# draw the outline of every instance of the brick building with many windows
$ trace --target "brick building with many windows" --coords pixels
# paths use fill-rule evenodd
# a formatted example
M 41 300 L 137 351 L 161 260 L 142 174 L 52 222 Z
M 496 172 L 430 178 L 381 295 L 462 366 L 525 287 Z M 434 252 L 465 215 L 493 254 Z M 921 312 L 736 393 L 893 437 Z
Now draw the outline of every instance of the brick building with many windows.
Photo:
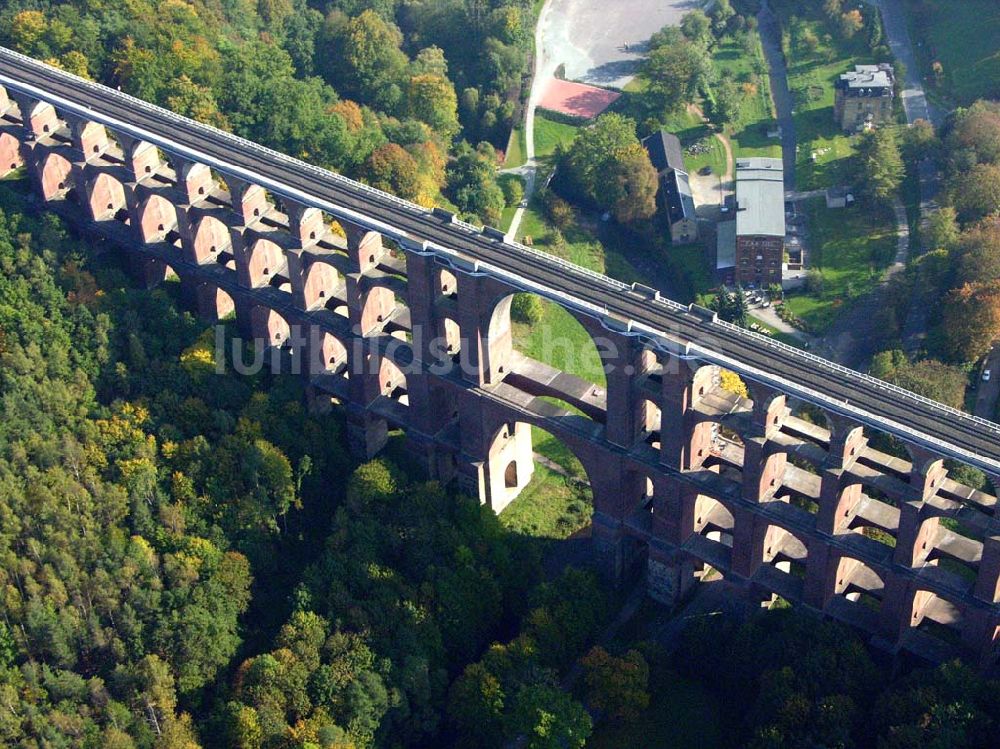
M 735 220 L 719 226 L 717 268 L 723 282 L 762 287 L 774 283 L 781 283 L 786 230 L 785 223 L 783 169 L 781 159 L 757 157 L 736 159 Z

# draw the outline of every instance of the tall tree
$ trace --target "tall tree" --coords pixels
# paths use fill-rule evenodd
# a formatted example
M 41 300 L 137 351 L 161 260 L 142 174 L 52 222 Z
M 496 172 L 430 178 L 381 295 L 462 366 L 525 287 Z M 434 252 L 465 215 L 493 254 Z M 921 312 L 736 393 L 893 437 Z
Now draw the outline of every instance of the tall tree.
M 949 182 L 951 199 L 960 220 L 966 223 L 974 222 L 997 213 L 1000 209 L 1000 164 L 976 164 L 967 171 L 957 172 Z
M 607 174 L 608 188 L 606 201 L 601 201 L 609 206 L 616 220 L 625 225 L 652 217 L 656 210 L 656 196 L 659 184 L 658 175 L 651 163 L 648 155 L 640 144 L 636 143 L 612 155 Z
M 865 135 L 858 148 L 861 172 L 865 192 L 876 199 L 885 200 L 895 195 L 901 184 L 905 171 L 898 143 L 892 130 L 888 128 L 880 128 Z
M 959 362 L 972 362 L 984 355 L 1000 335 L 1000 281 L 994 281 L 988 284 L 967 284 L 951 292 L 944 300 L 940 330 L 944 352 L 951 360 Z
M 433 74 L 420 74 L 410 77 L 406 92 L 407 107 L 409 115 L 429 125 L 448 142 L 458 132 L 457 99 L 454 87 L 448 79 L 442 76 Z
M 648 91 L 663 112 L 674 112 L 695 99 L 700 88 L 710 83 L 713 77 L 711 61 L 706 51 L 702 46 L 689 42 L 655 47 L 643 63 L 643 70 L 648 82 Z

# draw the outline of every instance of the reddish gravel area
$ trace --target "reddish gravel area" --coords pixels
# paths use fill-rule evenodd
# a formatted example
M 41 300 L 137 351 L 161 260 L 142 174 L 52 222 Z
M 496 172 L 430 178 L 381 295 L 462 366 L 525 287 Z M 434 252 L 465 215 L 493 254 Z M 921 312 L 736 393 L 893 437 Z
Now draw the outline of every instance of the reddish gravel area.
M 606 89 L 584 84 L 561 80 L 553 78 L 548 84 L 537 106 L 541 109 L 583 119 L 592 119 L 601 113 L 620 97 L 620 93 Z

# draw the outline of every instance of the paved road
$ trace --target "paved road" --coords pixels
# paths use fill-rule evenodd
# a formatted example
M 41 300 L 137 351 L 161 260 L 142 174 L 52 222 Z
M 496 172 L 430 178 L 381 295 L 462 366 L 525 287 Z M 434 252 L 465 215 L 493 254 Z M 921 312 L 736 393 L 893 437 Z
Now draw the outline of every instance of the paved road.
M 890 48 L 894 56 L 906 66 L 906 72 L 902 94 L 902 101 L 908 123 L 912 124 L 920 118 L 929 121 L 939 128 L 943 123 L 946 114 L 928 101 L 921 80 L 921 70 L 914 53 L 906 21 L 905 11 L 900 0 L 864 0 L 879 8 Z
M 786 191 L 796 191 L 796 177 L 795 173 L 797 141 L 793 113 L 793 101 L 788 87 L 786 63 L 781 45 L 781 33 L 778 21 L 767 1 L 763 0 L 760 11 L 757 16 L 764 55 L 768 64 L 771 93 L 777 115 L 777 120 L 782 132 L 782 149 L 784 173 L 784 182 Z
M 345 221 L 385 234 L 408 252 L 433 254 L 439 262 L 497 278 L 515 287 L 533 291 L 580 313 L 603 320 L 608 327 L 644 336 L 646 344 L 675 349 L 677 340 L 691 359 L 724 366 L 744 376 L 878 428 L 897 433 L 991 472 L 1000 472 L 1000 428 L 834 365 L 829 362 L 721 322 L 699 312 L 628 286 L 541 252 L 502 241 L 493 234 L 454 221 L 450 214 L 437 213 L 156 107 L 106 87 L 88 82 L 0 47 L 0 83 L 10 89 L 51 101 L 63 112 L 108 125 L 116 132 L 152 143 L 174 155 L 211 166 L 230 179 L 256 184 L 290 202 L 319 209 Z
M 991 371 L 991 378 L 989 382 L 983 382 L 980 376 L 976 403 L 974 409 L 974 414 L 980 417 L 993 420 L 997 413 L 997 402 L 1000 397 L 1000 345 L 995 345 L 983 368 Z
M 538 166 L 535 154 L 534 127 L 536 108 L 544 92 L 544 88 L 552 77 L 556 66 L 546 54 L 543 38 L 543 29 L 551 10 L 552 0 L 546 0 L 539 14 L 539 20 L 535 33 L 535 58 L 532 85 L 526 110 L 525 123 L 526 164 L 512 171 L 520 175 L 525 183 L 524 196 L 513 217 L 510 225 L 507 229 L 507 236 L 512 239 L 516 239 L 518 230 L 526 210 L 534 193 Z

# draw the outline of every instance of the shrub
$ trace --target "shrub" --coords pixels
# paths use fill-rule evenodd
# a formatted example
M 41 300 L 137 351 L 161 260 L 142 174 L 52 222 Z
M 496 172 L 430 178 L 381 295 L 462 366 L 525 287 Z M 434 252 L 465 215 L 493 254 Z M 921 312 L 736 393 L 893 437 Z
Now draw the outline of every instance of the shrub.
M 511 305 L 511 316 L 514 321 L 526 324 L 535 324 L 539 322 L 543 315 L 544 309 L 540 298 L 531 294 L 519 293 L 514 296 Z

